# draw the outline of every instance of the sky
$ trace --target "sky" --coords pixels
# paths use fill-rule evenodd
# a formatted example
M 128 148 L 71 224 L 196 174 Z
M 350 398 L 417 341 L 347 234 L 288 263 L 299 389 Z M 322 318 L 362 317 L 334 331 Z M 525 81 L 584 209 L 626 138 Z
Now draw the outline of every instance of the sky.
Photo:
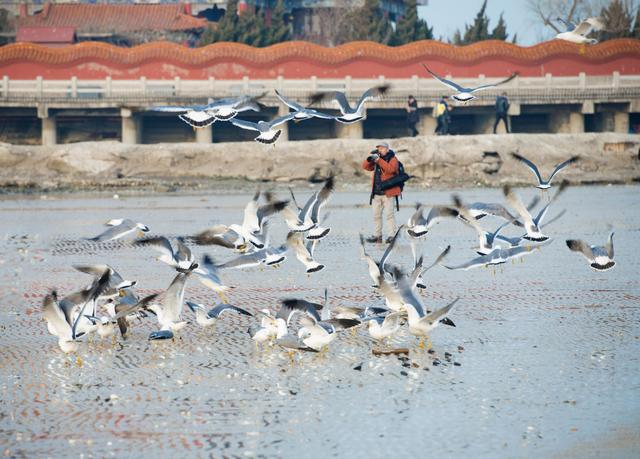
M 487 9 L 490 31 L 497 23 L 500 13 L 504 13 L 504 17 L 507 24 L 507 30 L 510 40 L 517 31 L 518 44 L 528 46 L 533 45 L 540 41 L 551 38 L 551 32 L 536 22 L 533 12 L 529 9 L 527 0 L 488 0 Z M 419 7 L 419 16 L 427 21 L 430 27 L 433 27 L 434 38 L 438 39 L 442 37 L 445 41 L 451 38 L 457 29 L 464 30 L 464 25 L 472 23 L 484 0 L 429 0 L 428 5 Z

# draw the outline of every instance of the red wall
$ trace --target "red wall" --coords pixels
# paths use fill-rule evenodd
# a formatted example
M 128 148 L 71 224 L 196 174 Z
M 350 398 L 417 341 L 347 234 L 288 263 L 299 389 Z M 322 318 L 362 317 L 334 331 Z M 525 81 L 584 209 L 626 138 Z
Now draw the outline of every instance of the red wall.
M 7 75 L 13 79 L 33 79 L 39 75 L 47 79 L 68 79 L 75 75 L 81 79 L 100 79 L 110 76 L 114 79 L 136 79 L 144 76 L 149 79 L 172 79 L 177 76 L 183 79 L 239 79 L 246 75 L 254 79 L 270 79 L 279 76 L 294 79 L 304 79 L 314 76 L 321 78 L 342 78 L 349 75 L 354 78 L 375 78 L 381 75 L 390 78 L 409 78 L 413 75 L 428 77 L 421 63 L 427 63 L 434 72 L 459 77 L 475 77 L 481 73 L 489 77 L 502 77 L 516 71 L 522 76 L 543 76 L 546 72 L 558 76 L 574 76 L 581 72 L 591 75 L 609 75 L 615 71 L 628 75 L 640 75 L 640 40 L 616 40 L 588 47 L 554 41 L 528 48 L 523 48 L 499 42 L 486 42 L 461 48 L 434 42 L 419 42 L 421 48 L 412 44 L 397 48 L 390 48 L 365 42 L 358 46 L 327 48 L 293 42 L 288 46 L 278 45 L 264 49 L 256 49 L 234 44 L 211 45 L 207 48 L 191 49 L 161 42 L 130 49 L 116 48 L 106 44 L 85 43 L 61 49 L 52 49 L 29 44 L 10 45 L 0 49 L 0 76 Z

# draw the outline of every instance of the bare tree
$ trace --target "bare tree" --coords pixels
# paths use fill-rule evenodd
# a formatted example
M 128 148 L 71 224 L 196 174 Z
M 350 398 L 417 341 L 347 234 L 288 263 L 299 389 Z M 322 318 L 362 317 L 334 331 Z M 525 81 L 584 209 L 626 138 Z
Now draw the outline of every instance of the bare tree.
M 558 19 L 559 18 L 567 22 L 576 23 L 586 18 L 599 15 L 602 10 L 609 4 L 609 0 L 527 0 L 529 8 L 534 14 L 537 20 L 546 27 L 550 28 L 556 33 L 564 32 L 564 28 Z

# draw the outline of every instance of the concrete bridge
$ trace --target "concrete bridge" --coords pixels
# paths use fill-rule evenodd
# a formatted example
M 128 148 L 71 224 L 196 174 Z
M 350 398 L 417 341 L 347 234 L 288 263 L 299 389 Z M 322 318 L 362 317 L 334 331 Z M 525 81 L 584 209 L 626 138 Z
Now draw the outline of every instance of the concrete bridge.
M 11 143 L 41 143 L 45 145 L 85 140 L 118 139 L 125 143 L 145 143 L 193 141 L 203 143 L 252 139 L 251 133 L 222 122 L 194 131 L 174 115 L 148 111 L 152 105 L 203 104 L 211 97 L 215 98 L 245 94 L 254 95 L 266 93 L 262 101 L 268 108 L 260 113 L 247 112 L 240 115 L 244 119 L 268 119 L 288 111 L 275 96 L 275 88 L 288 97 L 303 102 L 315 91 L 344 90 L 354 102 L 367 89 L 375 85 L 389 84 L 391 89 L 384 97 L 367 103 L 367 119 L 351 126 L 324 120 L 312 120 L 289 125 L 282 140 L 301 140 L 336 137 L 342 138 L 399 137 L 407 135 L 404 109 L 408 95 L 413 93 L 420 105 L 420 135 L 431 135 L 436 126 L 431 112 L 440 96 L 451 92 L 432 78 L 389 79 L 383 76 L 373 79 L 320 79 L 316 78 L 255 80 L 245 77 L 240 80 L 183 80 L 177 77 L 171 80 L 154 80 L 143 77 L 135 80 L 110 79 L 86 80 L 73 77 L 67 80 L 50 80 L 39 77 L 32 80 L 14 80 L 5 75 L 0 82 L 0 140 Z M 583 72 L 574 77 L 547 74 L 543 77 L 520 77 L 499 88 L 479 93 L 479 98 L 468 105 L 455 105 L 452 113 L 452 132 L 458 134 L 478 134 L 492 132 L 495 96 L 506 91 L 511 103 L 509 114 L 513 131 L 524 133 L 538 132 L 563 133 L 596 132 L 626 132 L 640 124 L 640 75 L 621 75 L 615 70 L 611 75 L 588 76 Z M 497 80 L 480 75 L 472 79 L 455 79 L 462 84 L 476 85 Z M 318 106 L 328 112 L 337 112 L 332 102 Z

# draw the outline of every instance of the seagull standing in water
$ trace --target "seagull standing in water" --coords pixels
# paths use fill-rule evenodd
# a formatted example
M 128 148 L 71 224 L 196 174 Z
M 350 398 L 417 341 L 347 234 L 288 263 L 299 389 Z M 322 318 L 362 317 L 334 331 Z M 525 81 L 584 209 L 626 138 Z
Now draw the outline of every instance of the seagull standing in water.
M 543 179 L 540 173 L 538 167 L 534 163 L 522 156 L 516 153 L 511 153 L 511 156 L 515 159 L 525 164 L 535 175 L 539 184 L 535 187 L 545 191 L 551 187 L 551 182 L 556 174 L 561 170 L 567 166 L 576 162 L 580 159 L 580 156 L 574 156 L 556 165 L 553 171 L 547 180 Z
M 333 118 L 339 122 L 345 124 L 351 124 L 359 121 L 365 118 L 364 112 L 365 104 L 368 100 L 379 96 L 383 96 L 389 89 L 389 85 L 383 85 L 366 90 L 353 108 L 350 104 L 344 92 L 336 91 L 317 93 L 311 96 L 311 105 L 321 101 L 331 99 L 337 102 L 342 115 Z
M 571 251 L 581 253 L 587 260 L 593 269 L 599 271 L 605 271 L 611 269 L 615 266 L 613 240 L 614 232 L 610 232 L 607 243 L 603 246 L 590 245 L 582 240 L 566 240 L 566 244 Z
M 506 83 L 514 79 L 518 75 L 517 71 L 505 79 L 495 83 L 487 84 L 475 87 L 463 87 L 450 80 L 441 77 L 432 71 L 425 65 L 422 66 L 437 80 L 444 85 L 457 92 L 451 96 L 455 100 L 462 103 L 467 103 L 472 100 L 476 99 L 475 92 L 495 87 Z

